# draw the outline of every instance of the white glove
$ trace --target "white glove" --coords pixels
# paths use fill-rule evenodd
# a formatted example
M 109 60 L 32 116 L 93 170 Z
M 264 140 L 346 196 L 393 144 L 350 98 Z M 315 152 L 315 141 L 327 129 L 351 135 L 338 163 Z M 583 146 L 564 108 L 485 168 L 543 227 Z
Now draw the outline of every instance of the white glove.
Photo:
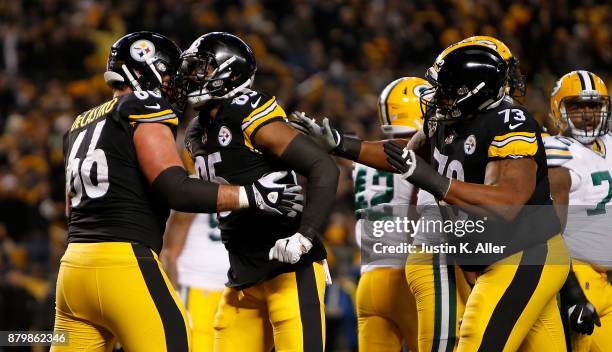
M 313 247 L 312 241 L 308 238 L 299 233 L 296 233 L 290 237 L 284 238 L 277 240 L 274 246 L 269 250 L 269 259 L 271 260 L 275 259 L 281 262 L 293 264 L 297 263 L 300 259 L 302 255 L 307 253 Z
M 328 118 L 324 118 L 321 126 L 317 124 L 316 119 L 308 117 L 304 112 L 293 112 L 290 116 L 289 121 L 292 126 L 301 132 L 314 138 L 316 142 L 328 152 L 335 150 L 341 144 L 342 135 L 337 130 L 330 127 L 329 120 Z

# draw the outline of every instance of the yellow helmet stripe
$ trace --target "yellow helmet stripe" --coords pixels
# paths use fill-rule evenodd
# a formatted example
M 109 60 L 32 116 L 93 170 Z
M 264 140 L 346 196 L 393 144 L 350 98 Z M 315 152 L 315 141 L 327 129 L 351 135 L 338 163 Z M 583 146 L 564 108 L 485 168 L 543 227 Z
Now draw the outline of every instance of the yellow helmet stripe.
M 391 92 L 403 79 L 404 77 L 397 79 L 385 87 L 385 88 L 381 94 L 379 103 L 380 105 L 381 116 L 383 120 L 380 124 L 386 125 L 390 125 L 391 123 L 389 116 L 387 100 Z

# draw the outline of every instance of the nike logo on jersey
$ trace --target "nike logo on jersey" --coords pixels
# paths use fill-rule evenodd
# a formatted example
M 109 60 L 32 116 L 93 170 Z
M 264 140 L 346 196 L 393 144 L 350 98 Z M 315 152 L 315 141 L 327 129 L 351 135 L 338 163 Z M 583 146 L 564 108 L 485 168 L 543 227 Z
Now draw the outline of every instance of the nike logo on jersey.
M 152 109 L 160 109 L 160 105 L 161 104 L 157 103 L 154 105 L 143 105 L 147 108 Z
M 511 124 L 510 123 L 509 128 L 512 130 L 522 125 L 524 123 L 520 122 L 522 123 L 515 124 Z
M 251 107 L 254 108 L 256 108 L 258 105 L 261 99 L 261 97 L 260 97 L 253 103 L 251 103 Z

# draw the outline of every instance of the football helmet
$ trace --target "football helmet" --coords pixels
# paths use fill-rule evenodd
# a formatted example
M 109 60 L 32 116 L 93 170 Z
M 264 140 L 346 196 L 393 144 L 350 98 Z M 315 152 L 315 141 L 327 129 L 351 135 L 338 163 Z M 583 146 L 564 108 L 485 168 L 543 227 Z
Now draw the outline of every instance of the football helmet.
M 211 32 L 200 37 L 194 41 L 188 49 L 183 52 L 176 80 L 181 97 L 197 108 L 210 100 L 231 98 L 243 89 L 251 86 L 256 69 L 256 61 L 252 50 L 246 43 L 236 36 L 225 32 Z
M 486 36 L 481 35 L 477 36 L 472 36 L 461 41 L 458 43 L 467 43 L 474 42 L 483 44 L 489 46 L 498 52 L 508 65 L 508 95 L 515 97 L 523 97 L 526 93 L 526 89 L 525 76 L 521 74 L 519 64 L 519 59 L 513 55 L 508 46 L 501 41 L 491 36 Z
M 498 52 L 487 45 L 475 42 L 456 45 L 439 55 L 434 64 L 428 71 L 427 78 L 433 87 L 421 93 L 421 108 L 423 113 L 429 109 L 435 113 L 431 116 L 432 121 L 446 121 L 467 118 L 478 112 L 483 111 L 502 100 L 506 94 L 506 85 L 508 73 L 508 65 Z
M 389 135 L 408 134 L 414 133 L 423 127 L 423 116 L 420 105 L 420 97 L 423 92 L 432 86 L 424 79 L 416 77 L 403 77 L 393 81 L 385 87 L 380 95 L 378 102 L 378 114 L 381 125 L 382 132 Z
M 555 125 L 562 132 L 568 129 L 573 138 L 584 144 L 591 144 L 595 139 L 608 131 L 608 123 L 611 104 L 606 85 L 601 78 L 589 71 L 577 70 L 566 74 L 556 82 L 551 95 L 551 117 Z
M 140 31 L 125 35 L 114 43 L 111 48 L 104 77 L 106 83 L 112 87 L 129 86 L 135 91 L 149 90 L 163 95 L 166 99 L 171 98 L 171 91 L 172 79 L 178 67 L 181 50 L 172 40 L 160 34 L 147 31 Z M 170 76 L 169 80 L 164 76 Z

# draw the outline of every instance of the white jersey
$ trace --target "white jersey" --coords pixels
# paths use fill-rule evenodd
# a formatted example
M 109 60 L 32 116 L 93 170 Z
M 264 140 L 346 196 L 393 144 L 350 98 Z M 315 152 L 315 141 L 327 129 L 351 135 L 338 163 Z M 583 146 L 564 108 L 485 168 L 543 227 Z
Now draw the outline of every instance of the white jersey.
M 568 169 L 571 179 L 567 225 L 565 229 L 564 236 L 571 257 L 612 271 L 612 205 L 610 201 L 612 197 L 612 135 L 606 134 L 596 140 L 592 148 L 585 146 L 571 138 L 555 136 L 543 138 L 547 156 L 548 167 L 564 167 Z
M 420 189 L 417 196 L 417 210 L 421 215 L 421 219 L 428 221 L 437 221 L 441 222 L 443 221 L 438 204 L 434 196 L 428 192 Z M 422 244 L 435 245 L 443 243 L 445 240 L 443 233 L 439 233 L 431 231 L 425 232 L 417 231 L 414 236 L 414 240 L 413 244 L 418 245 Z
M 220 232 L 215 214 L 197 214 L 190 227 L 187 235 L 184 247 L 177 261 L 178 281 L 180 285 L 209 290 L 222 290 L 227 282 L 227 274 L 229 267 L 229 262 L 228 255 L 224 246 L 221 241 Z
M 355 226 L 355 232 L 357 244 L 361 247 L 361 242 L 364 220 L 360 218 L 360 214 L 369 210 L 373 210 L 377 207 L 384 205 L 409 205 L 414 186 L 403 179 L 399 174 L 378 170 L 355 162 L 352 173 L 355 192 L 355 208 L 358 219 Z M 385 267 L 404 268 L 406 257 L 394 259 L 385 259 L 384 264 L 376 264 L 376 262 L 369 265 L 362 265 L 361 269 L 362 273 L 369 271 L 378 267 Z M 398 236 L 395 240 L 390 241 L 406 242 L 407 234 L 403 233 L 386 233 L 385 236 Z M 407 214 L 396 214 L 400 217 L 409 215 Z M 373 249 L 368 246 L 369 251 Z M 407 207 L 401 209 L 407 210 Z

